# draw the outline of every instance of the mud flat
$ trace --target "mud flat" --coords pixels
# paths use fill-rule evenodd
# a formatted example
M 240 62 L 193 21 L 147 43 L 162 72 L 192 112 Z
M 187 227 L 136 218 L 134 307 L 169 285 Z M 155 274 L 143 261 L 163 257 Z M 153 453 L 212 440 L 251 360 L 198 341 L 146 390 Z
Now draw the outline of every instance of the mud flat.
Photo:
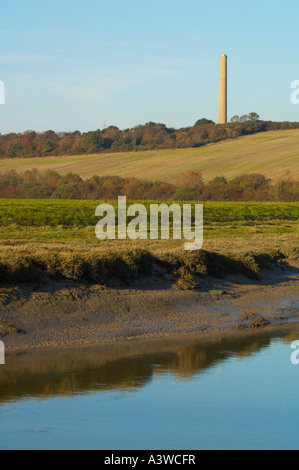
M 158 269 L 152 276 L 138 279 L 130 288 L 120 285 L 108 287 L 64 281 L 51 280 L 38 289 L 33 289 L 30 284 L 19 287 L 5 287 L 0 290 L 0 339 L 4 342 L 7 353 L 35 350 L 50 350 L 91 346 L 119 342 L 129 342 L 153 339 L 170 338 L 187 335 L 216 336 L 225 332 L 234 332 L 240 335 L 249 330 L 285 325 L 299 320 L 299 268 L 298 261 L 289 261 L 289 266 L 277 266 L 270 270 L 263 270 L 261 280 L 251 280 L 242 275 L 229 275 L 222 279 L 206 277 L 193 284 L 183 281 L 176 282 Z

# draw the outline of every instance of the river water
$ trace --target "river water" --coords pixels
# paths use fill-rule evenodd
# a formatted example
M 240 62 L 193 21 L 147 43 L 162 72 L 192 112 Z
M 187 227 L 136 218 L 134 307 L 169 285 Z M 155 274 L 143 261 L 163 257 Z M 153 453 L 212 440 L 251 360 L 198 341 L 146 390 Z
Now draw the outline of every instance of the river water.
M 22 354 L 7 357 L 5 366 L 0 366 L 0 449 L 32 449 L 183 450 L 218 449 L 299 449 L 299 365 L 291 364 L 291 343 L 299 338 L 299 325 L 283 331 L 244 334 L 236 338 L 220 338 L 210 341 L 199 339 L 188 339 L 156 341 L 149 343 L 131 343 L 70 352 Z

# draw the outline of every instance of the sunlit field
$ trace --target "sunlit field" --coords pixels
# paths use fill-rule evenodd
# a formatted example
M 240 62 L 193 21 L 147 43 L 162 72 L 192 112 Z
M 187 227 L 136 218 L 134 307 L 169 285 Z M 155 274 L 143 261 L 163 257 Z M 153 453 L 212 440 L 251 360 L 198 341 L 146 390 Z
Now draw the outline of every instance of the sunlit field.
M 41 171 L 49 169 L 54 170 L 62 174 L 75 173 L 84 178 L 88 178 L 97 175 L 101 176 L 112 175 L 123 177 L 134 177 L 154 181 L 158 180 L 173 183 L 180 174 L 190 171 L 202 171 L 205 182 L 211 180 L 217 176 L 225 176 L 228 180 L 240 175 L 254 173 L 260 173 L 275 181 L 282 179 L 296 179 L 299 175 L 299 129 L 289 130 L 270 131 L 213 144 L 198 148 L 111 153 L 92 155 L 34 158 L 12 158 L 0 160 L 0 171 L 7 171 L 14 169 L 20 172 L 35 168 Z
M 99 219 L 95 215 L 95 210 L 100 201 L 66 200 L 0 200 L 0 236 L 2 240 L 28 240 L 41 242 L 62 241 L 82 241 L 100 243 L 95 236 L 95 226 Z M 216 238 L 243 237 L 248 238 L 258 235 L 271 235 L 296 234 L 298 229 L 299 209 L 299 203 L 280 203 L 240 202 L 204 202 L 204 235 L 205 239 Z M 144 203 L 149 213 L 151 202 L 147 201 Z M 117 202 L 111 202 L 115 209 L 117 216 Z

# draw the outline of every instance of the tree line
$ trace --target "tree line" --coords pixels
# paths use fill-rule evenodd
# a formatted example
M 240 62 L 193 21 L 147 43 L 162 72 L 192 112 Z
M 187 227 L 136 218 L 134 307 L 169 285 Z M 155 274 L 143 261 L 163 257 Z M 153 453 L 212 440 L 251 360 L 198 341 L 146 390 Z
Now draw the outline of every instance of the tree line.
M 0 134 L 0 158 L 23 158 L 68 155 L 74 155 L 95 154 L 103 152 L 122 152 L 144 150 L 201 147 L 200 146 L 246 135 L 274 130 L 299 128 L 299 122 L 283 122 L 261 121 L 256 113 L 250 113 L 240 117 L 234 116 L 229 124 L 216 124 L 212 121 L 204 118 L 197 121 L 194 126 L 177 129 L 168 127 L 164 124 L 151 122 L 129 129 L 121 130 L 115 126 L 111 126 L 105 129 L 100 129 L 83 133 L 77 131 L 69 133 L 65 132 L 57 133 L 51 130 L 43 133 L 38 133 L 34 131 L 28 131 L 21 133 Z
M 179 175 L 174 184 L 158 181 L 154 182 L 142 180 L 135 178 L 123 178 L 116 176 L 96 176 L 83 180 L 79 175 L 72 173 L 61 175 L 52 170 L 41 172 L 34 169 L 20 174 L 13 170 L 0 174 L 0 198 L 39 199 L 75 199 L 98 200 L 115 200 L 119 196 L 124 195 L 130 200 L 159 200 L 194 201 L 279 201 L 294 202 L 299 201 L 299 181 L 282 180 L 275 183 L 261 174 L 253 174 L 238 176 L 228 181 L 225 177 L 219 176 L 208 182 L 204 182 L 201 172 L 190 171 Z

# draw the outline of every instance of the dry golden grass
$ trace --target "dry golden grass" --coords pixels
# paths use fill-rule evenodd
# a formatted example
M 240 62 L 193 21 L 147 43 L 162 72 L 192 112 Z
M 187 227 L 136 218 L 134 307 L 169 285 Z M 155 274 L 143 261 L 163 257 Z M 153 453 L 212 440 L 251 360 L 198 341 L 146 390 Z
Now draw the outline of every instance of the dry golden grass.
M 182 245 L 178 245 L 178 241 L 166 241 L 160 244 L 156 242 L 126 242 L 105 243 L 99 246 L 85 242 L 37 244 L 4 241 L 0 242 L 0 283 L 40 282 L 43 278 L 43 273 L 50 272 L 59 278 L 70 279 L 76 281 L 82 280 L 91 283 L 108 283 L 114 278 L 118 278 L 129 284 L 137 276 L 151 274 L 154 263 L 162 266 L 177 277 L 192 282 L 194 277 L 209 275 L 221 277 L 228 273 L 244 274 L 251 278 L 259 278 L 261 269 L 271 266 L 273 262 L 285 257 L 294 259 L 298 259 L 298 237 L 289 235 L 279 237 L 257 237 L 252 240 L 249 247 L 245 240 L 239 239 L 222 240 L 218 239 L 207 241 L 203 250 L 192 252 L 185 252 Z
M 34 168 L 41 170 L 51 169 L 63 174 L 74 172 L 86 178 L 96 175 L 115 175 L 123 177 L 134 177 L 151 180 L 163 180 L 169 182 L 173 182 L 179 174 L 188 171 L 202 171 L 205 180 L 210 180 L 217 176 L 224 176 L 230 179 L 241 174 L 260 173 L 274 180 L 282 178 L 298 179 L 299 174 L 299 129 L 266 132 L 209 145 L 195 149 L 158 150 L 143 152 L 115 153 L 81 156 L 21 159 L 0 159 L 0 171 L 14 169 L 21 172 Z

